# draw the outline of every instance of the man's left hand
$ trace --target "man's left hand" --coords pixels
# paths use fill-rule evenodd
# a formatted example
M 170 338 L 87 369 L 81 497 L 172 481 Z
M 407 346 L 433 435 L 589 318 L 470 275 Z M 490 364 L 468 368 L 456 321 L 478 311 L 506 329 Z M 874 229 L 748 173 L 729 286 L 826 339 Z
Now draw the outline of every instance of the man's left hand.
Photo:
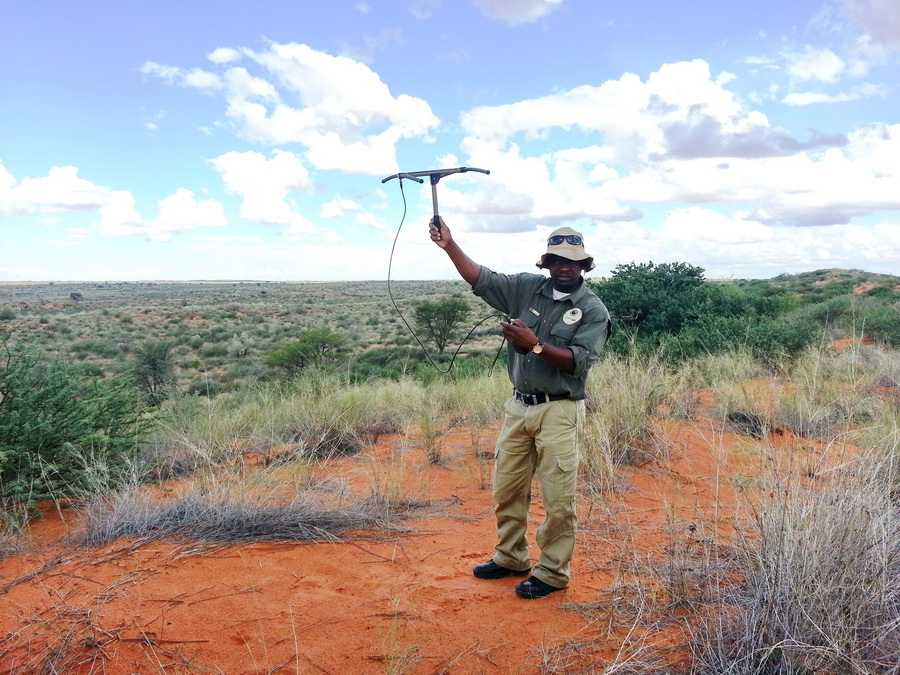
M 518 350 L 523 353 L 531 350 L 537 344 L 538 339 L 531 329 L 521 321 L 516 318 L 507 323 L 503 321 L 499 322 L 501 330 L 505 338 Z

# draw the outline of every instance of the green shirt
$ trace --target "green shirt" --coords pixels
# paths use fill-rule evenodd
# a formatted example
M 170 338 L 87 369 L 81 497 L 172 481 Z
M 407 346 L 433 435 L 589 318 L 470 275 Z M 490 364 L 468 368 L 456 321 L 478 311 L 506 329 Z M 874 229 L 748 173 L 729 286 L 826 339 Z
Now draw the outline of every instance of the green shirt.
M 473 288 L 473 292 L 494 308 L 504 313 L 511 319 L 519 319 L 530 328 L 542 342 L 558 347 L 571 349 L 576 366 L 571 374 L 553 366 L 534 353 L 521 354 L 509 345 L 508 375 L 513 385 L 519 392 L 528 393 L 563 394 L 575 400 L 585 399 L 585 385 L 589 369 L 598 358 L 608 336 L 610 327 L 608 311 L 600 299 L 582 282 L 576 290 L 562 300 L 554 300 L 552 280 L 542 275 L 525 273 L 513 275 L 504 275 L 482 267 L 479 278 Z

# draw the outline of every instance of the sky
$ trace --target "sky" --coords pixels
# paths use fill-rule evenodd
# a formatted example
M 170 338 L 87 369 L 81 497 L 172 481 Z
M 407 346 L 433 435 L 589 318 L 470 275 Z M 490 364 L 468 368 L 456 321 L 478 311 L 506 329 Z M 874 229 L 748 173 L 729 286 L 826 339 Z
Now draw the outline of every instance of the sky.
M 447 256 L 429 240 L 427 228 L 436 195 L 439 212 L 465 252 L 477 262 L 504 273 L 533 272 L 551 231 L 565 225 L 583 232 L 599 278 L 628 263 L 681 262 L 704 268 L 706 278 L 758 278 L 836 267 L 900 275 L 900 5 L 894 0 L 209 0 L 3 0 L 0 24 L 0 281 L 231 280 L 365 280 L 457 278 Z M 488 170 L 445 175 L 434 186 L 388 176 L 459 167 Z

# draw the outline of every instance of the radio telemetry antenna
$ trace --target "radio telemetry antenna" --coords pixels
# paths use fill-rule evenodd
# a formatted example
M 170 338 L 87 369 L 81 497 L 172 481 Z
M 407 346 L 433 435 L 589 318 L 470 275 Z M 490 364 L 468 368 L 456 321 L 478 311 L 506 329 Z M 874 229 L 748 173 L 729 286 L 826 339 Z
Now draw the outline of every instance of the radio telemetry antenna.
M 391 273 L 395 248 L 407 213 L 407 205 L 402 180 L 409 179 L 421 184 L 424 183 L 424 178 L 429 177 L 431 186 L 434 216 L 434 224 L 440 230 L 440 220 L 436 186 L 442 177 L 452 174 L 473 171 L 489 175 L 491 171 L 470 167 L 459 167 L 455 168 L 398 173 L 384 178 L 382 184 L 397 177 L 403 199 L 403 215 L 392 245 L 388 264 L 387 285 L 388 295 L 395 310 L 413 337 L 422 349 L 427 360 L 435 369 L 444 374 L 449 373 L 466 340 L 486 321 L 501 315 L 493 315 L 486 317 L 477 323 L 468 333 L 454 353 L 446 369 L 442 368 L 432 358 L 427 349 L 403 315 L 393 295 L 391 287 Z M 503 340 L 491 367 L 491 371 L 499 358 L 505 339 Z M 508 321 L 508 317 L 502 316 Z
M 384 183 L 395 178 L 401 181 L 405 178 L 416 181 L 420 184 L 424 182 L 424 177 L 429 177 L 431 186 L 433 206 L 434 224 L 440 230 L 440 224 L 437 193 L 437 183 L 445 176 L 457 173 L 464 173 L 472 171 L 488 174 L 491 171 L 472 167 L 460 167 L 446 169 L 432 170 L 409 172 L 403 172 L 386 177 L 381 181 Z

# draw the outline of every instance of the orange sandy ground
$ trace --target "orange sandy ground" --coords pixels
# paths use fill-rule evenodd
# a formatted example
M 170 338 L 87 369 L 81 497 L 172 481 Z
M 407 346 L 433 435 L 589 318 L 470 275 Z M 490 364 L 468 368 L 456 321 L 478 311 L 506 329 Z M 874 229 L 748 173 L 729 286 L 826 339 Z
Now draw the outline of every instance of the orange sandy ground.
M 431 499 L 446 506 L 405 523 L 414 531 L 336 543 L 273 543 L 233 546 L 214 551 L 164 541 L 137 547 L 125 541 L 95 551 L 61 547 L 59 537 L 75 525 L 75 511 L 51 511 L 32 528 L 33 549 L 0 562 L 0 672 L 5 673 L 424 673 L 523 673 L 598 672 L 629 655 L 628 641 L 643 633 L 665 664 L 684 660 L 684 630 L 670 606 L 673 581 L 654 566 L 680 547 L 685 551 L 716 534 L 728 534 L 736 517 L 737 492 L 774 459 L 755 449 L 747 437 L 725 432 L 715 423 L 668 421 L 659 430 L 666 455 L 639 468 L 619 470 L 616 489 L 598 493 L 585 487 L 580 498 L 581 527 L 570 589 L 536 601 L 519 600 L 512 591 L 518 577 L 486 582 L 472 577 L 471 566 L 490 558 L 494 541 L 493 506 L 489 487 L 490 463 L 475 451 L 492 448 L 499 427 L 455 430 L 442 439 L 443 465 L 427 466 L 420 450 L 405 450 L 405 460 L 397 461 L 403 439 L 388 436 L 359 456 L 342 459 L 333 467 L 358 487 L 394 479 L 410 497 Z M 650 629 L 627 591 L 639 581 L 647 603 L 668 617 Z M 821 450 L 795 438 L 783 438 L 794 460 L 814 468 Z M 543 519 L 537 493 L 531 527 Z

